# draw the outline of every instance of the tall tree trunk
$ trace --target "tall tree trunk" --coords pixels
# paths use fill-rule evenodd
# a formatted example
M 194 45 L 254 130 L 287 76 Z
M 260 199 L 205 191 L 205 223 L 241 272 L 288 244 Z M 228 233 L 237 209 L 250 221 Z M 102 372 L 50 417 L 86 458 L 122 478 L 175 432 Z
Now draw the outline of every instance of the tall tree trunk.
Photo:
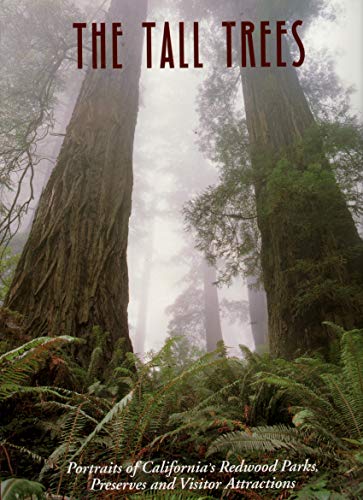
M 216 285 L 214 284 L 217 280 L 216 273 L 216 269 L 205 260 L 204 259 L 203 264 L 204 297 L 205 301 L 205 322 L 206 336 L 207 352 L 212 352 L 216 349 L 219 342 L 223 340 L 220 317 L 218 293 Z
M 151 274 L 153 261 L 154 247 L 155 217 L 149 222 L 150 226 L 148 237 L 144 245 L 145 252 L 141 279 L 142 281 L 139 288 L 139 297 L 138 312 L 136 328 L 136 333 L 134 343 L 134 352 L 140 355 L 145 354 L 145 344 L 147 329 L 147 319 L 149 307 L 150 286 L 151 280 Z
M 268 305 L 270 350 L 273 355 L 290 358 L 298 352 L 320 349 L 324 352 L 329 345 L 328 330 L 321 325 L 325 321 L 333 321 L 346 328 L 363 327 L 363 246 L 348 208 L 325 158 L 319 141 L 310 140 L 309 146 L 299 150 L 296 146 L 314 126 L 314 119 L 301 87 L 286 44 L 284 58 L 288 60 L 287 68 L 277 68 L 275 55 L 271 49 L 269 55 L 272 64 L 270 68 L 248 68 L 243 71 L 242 78 L 247 122 L 252 152 L 258 220 L 262 243 L 261 261 Z M 309 174 L 314 180 L 310 185 Z
M 133 142 L 138 110 L 143 35 L 140 26 L 146 18 L 147 0 L 127 1 L 112 0 L 107 22 L 122 20 L 124 34 L 122 48 L 123 70 L 89 70 L 81 89 L 56 166 L 41 197 L 30 235 L 20 260 L 13 283 L 6 301 L 6 306 L 24 315 L 27 329 L 33 336 L 69 334 L 89 339 L 95 324 L 110 334 L 107 356 L 111 356 L 112 347 L 119 338 L 125 339 L 125 351 L 132 350 L 128 329 L 128 276 L 126 256 L 129 219 L 131 208 Z M 82 352 L 87 354 L 87 345 Z M 112 58 L 110 49 L 107 57 Z
M 268 317 L 267 308 L 266 293 L 262 286 L 258 282 L 255 277 L 249 276 L 247 279 L 248 290 L 249 310 L 252 334 L 256 350 L 258 351 L 263 348 L 268 344 Z

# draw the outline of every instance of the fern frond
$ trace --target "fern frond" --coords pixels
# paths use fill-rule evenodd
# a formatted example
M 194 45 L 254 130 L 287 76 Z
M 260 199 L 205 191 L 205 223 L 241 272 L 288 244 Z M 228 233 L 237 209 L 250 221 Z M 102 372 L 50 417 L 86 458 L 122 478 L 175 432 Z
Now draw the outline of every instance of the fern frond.
M 42 500 L 46 498 L 44 493 L 45 487 L 39 483 L 34 482 L 23 479 L 16 479 L 14 478 L 1 482 L 1 500 L 13 500 L 17 498 L 34 498 L 34 497 L 38 500 Z
M 77 456 L 81 454 L 96 435 L 104 429 L 106 425 L 114 419 L 129 403 L 133 397 L 133 391 L 127 395 L 120 401 L 115 405 L 112 408 L 98 424 L 92 432 L 84 441 L 80 448 L 74 453 L 70 459 L 72 462 Z
M 338 418 L 335 419 L 338 425 L 345 427 L 347 434 L 352 433 L 352 437 L 361 438 L 363 429 L 358 419 L 362 419 L 363 409 L 363 404 L 360 408 L 360 412 L 358 411 L 350 393 L 343 388 L 338 378 L 330 375 L 325 375 L 324 378 L 330 390 L 331 396 L 339 413 Z
M 8 397 L 16 393 L 22 385 L 25 385 L 33 374 L 36 373 L 40 366 L 47 358 L 51 350 L 58 348 L 65 343 L 79 342 L 81 340 L 68 336 L 61 336 L 59 337 L 43 337 L 35 339 L 22 346 L 0 356 L 0 374 L 1 378 L 0 389 L 0 400 Z
M 160 409 L 167 396 L 173 388 L 175 388 L 187 378 L 197 374 L 203 371 L 207 368 L 225 363 L 225 359 L 221 358 L 215 359 L 215 353 L 208 353 L 194 363 L 187 369 L 175 377 L 163 386 L 154 394 L 149 398 L 141 413 L 137 421 L 137 425 L 133 428 L 131 432 L 133 436 L 138 436 L 135 446 L 135 452 L 140 446 L 144 435 L 154 417 Z
M 74 412 L 78 410 L 80 414 L 81 415 L 87 420 L 92 423 L 97 425 L 98 421 L 84 411 L 75 406 L 69 404 L 57 402 L 58 401 L 46 401 L 48 402 L 43 402 L 38 405 L 39 406 L 46 410 L 47 409 L 52 410 L 56 409 L 63 410 L 67 412 Z
M 259 451 L 272 452 L 283 448 L 298 451 L 301 446 L 301 442 L 298 431 L 296 429 L 281 425 L 276 426 L 253 428 L 250 433 L 242 431 L 231 432 L 220 437 L 214 441 L 208 450 L 207 456 L 222 451 L 227 451 L 228 454 L 233 453 L 239 454 L 248 451 Z
M 39 474 L 39 480 L 42 481 L 46 473 L 47 472 L 51 469 L 59 468 L 59 463 L 66 453 L 67 447 L 67 443 L 63 442 L 55 449 L 45 462 Z
M 23 357 L 32 350 L 42 346 L 52 345 L 52 347 L 60 345 L 64 343 L 79 342 L 81 340 L 70 336 L 60 336 L 58 337 L 41 337 L 34 339 L 23 345 L 13 350 L 0 355 L 0 364 L 6 362 L 12 362 Z
M 0 448 L 1 446 L 5 446 L 8 448 L 15 450 L 19 452 L 23 455 L 27 455 L 28 457 L 32 459 L 33 462 L 37 463 L 41 463 L 45 462 L 45 458 L 26 448 L 25 447 L 16 445 L 10 442 L 5 440 L 5 441 L 0 442 Z
M 345 332 L 342 337 L 341 342 L 341 355 L 343 363 L 343 372 L 348 383 L 351 387 L 362 400 L 362 407 L 363 405 L 363 330 L 355 330 L 353 331 Z
M 334 408 L 328 399 L 321 394 L 319 394 L 305 384 L 297 382 L 295 380 L 271 374 L 264 374 L 263 381 L 272 385 L 275 385 L 288 391 L 290 396 L 304 405 L 315 407 L 317 411 L 319 411 L 328 417 L 334 412 Z

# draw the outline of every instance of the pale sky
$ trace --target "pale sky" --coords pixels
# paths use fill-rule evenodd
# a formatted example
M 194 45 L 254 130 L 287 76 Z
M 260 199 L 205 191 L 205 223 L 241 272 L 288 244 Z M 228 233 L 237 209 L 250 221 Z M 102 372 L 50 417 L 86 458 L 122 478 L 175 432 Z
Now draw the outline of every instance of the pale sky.
M 347 86 L 354 85 L 357 91 L 352 98 L 352 102 L 356 110 L 363 113 L 363 0 L 332 0 L 332 4 L 336 5 L 341 12 L 335 22 L 327 22 L 322 25 L 315 23 L 315 33 L 312 37 L 315 46 L 321 48 L 327 48 L 331 50 L 334 55 L 336 63 L 337 72 L 342 80 Z

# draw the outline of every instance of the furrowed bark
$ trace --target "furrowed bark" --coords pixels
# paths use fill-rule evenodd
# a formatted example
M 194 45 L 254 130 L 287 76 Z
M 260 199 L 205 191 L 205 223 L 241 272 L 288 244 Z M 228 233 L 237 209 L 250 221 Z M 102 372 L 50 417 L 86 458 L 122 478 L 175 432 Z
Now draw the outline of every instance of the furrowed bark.
M 258 221 L 262 243 L 261 263 L 268 304 L 270 350 L 273 355 L 290 358 L 301 352 L 320 350 L 327 353 L 330 340 L 328 329 L 321 325 L 325 321 L 332 321 L 346 328 L 363 327 L 363 245 L 343 196 L 330 171 L 329 165 L 322 152 L 321 144 L 312 144 L 311 152 L 305 150 L 303 155 L 296 146 L 316 124 L 313 118 L 286 45 L 284 49 L 287 68 L 276 68 L 276 55 L 270 50 L 271 68 L 245 68 L 242 73 L 243 90 L 253 165 L 255 173 L 255 186 Z M 296 173 L 298 181 L 295 192 L 281 193 L 271 205 L 271 184 L 276 166 L 281 159 L 286 159 Z M 316 184 L 305 197 L 300 196 L 299 183 L 309 166 L 320 162 L 321 172 L 330 176 L 328 192 L 327 186 Z
M 125 342 L 125 352 L 132 350 L 128 332 L 128 274 L 126 256 L 133 176 L 132 171 L 132 159 L 134 135 L 137 120 L 143 36 L 140 26 L 146 18 L 147 0 L 129 1 L 112 0 L 107 22 L 122 21 L 124 33 L 120 54 L 124 70 L 102 69 L 88 71 L 77 101 L 56 166 L 41 197 L 30 235 L 23 252 L 5 306 L 24 314 L 27 329 L 32 336 L 69 334 L 90 340 L 93 326 L 97 326 L 110 333 L 107 357 L 111 356 L 113 343 L 122 338 Z

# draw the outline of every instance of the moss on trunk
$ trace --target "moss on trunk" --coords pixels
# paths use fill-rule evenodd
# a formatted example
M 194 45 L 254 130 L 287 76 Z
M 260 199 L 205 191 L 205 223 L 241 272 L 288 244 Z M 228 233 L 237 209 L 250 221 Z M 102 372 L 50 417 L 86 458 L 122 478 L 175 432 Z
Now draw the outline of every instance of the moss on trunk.
M 329 341 L 329 332 L 321 323 L 330 319 L 347 328 L 363 327 L 363 245 L 343 196 L 324 156 L 322 146 L 314 134 L 314 119 L 299 82 L 295 68 L 289 62 L 287 68 L 277 68 L 274 62 L 270 68 L 248 68 L 243 71 L 243 88 L 254 171 L 258 221 L 262 242 L 262 252 L 261 259 L 268 304 L 270 349 L 273 355 L 289 358 L 300 352 L 315 350 L 326 351 Z M 285 59 L 290 60 L 287 46 L 285 46 Z

